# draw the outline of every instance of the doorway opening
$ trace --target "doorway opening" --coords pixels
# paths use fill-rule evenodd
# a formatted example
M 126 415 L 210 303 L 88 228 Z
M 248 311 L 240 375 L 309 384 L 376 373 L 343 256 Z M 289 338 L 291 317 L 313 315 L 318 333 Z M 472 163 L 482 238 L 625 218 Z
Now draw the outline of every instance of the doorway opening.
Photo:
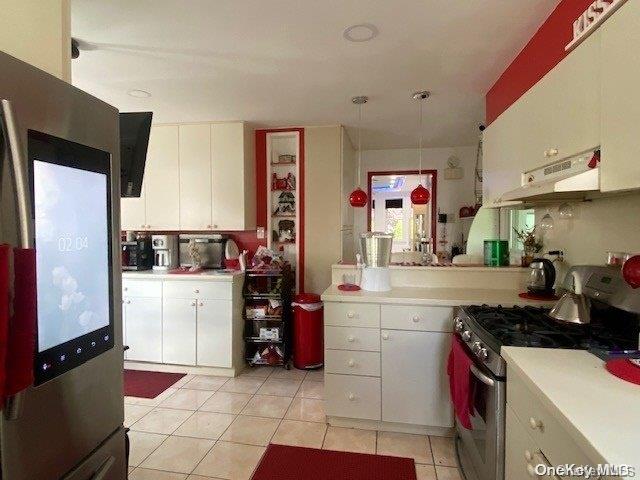
M 422 170 L 422 181 L 416 169 L 409 171 L 394 171 L 368 172 L 368 193 L 370 201 L 367 216 L 367 231 L 380 231 L 394 234 L 392 252 L 398 252 L 419 251 L 423 252 L 430 248 L 433 253 L 436 245 L 437 195 L 437 170 Z M 410 198 L 411 193 L 418 185 L 420 181 L 431 194 L 431 199 L 427 205 L 413 205 Z

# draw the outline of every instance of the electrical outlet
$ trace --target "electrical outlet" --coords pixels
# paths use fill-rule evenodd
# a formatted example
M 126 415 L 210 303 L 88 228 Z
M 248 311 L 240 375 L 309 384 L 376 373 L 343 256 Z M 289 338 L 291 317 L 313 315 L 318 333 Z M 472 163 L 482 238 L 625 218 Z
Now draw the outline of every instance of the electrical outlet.
M 265 228 L 263 227 L 257 227 L 257 238 L 260 239 L 264 239 L 265 237 Z

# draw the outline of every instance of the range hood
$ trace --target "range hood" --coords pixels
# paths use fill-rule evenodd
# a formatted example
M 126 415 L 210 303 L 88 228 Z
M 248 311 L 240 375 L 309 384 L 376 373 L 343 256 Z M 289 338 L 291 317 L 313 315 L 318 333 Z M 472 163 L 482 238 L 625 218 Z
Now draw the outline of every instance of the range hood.
M 522 173 L 522 186 L 516 189 L 503 194 L 499 201 L 506 202 L 518 201 L 528 203 L 564 200 L 583 200 L 591 194 L 599 192 L 600 188 L 600 171 L 599 167 L 600 151 L 595 151 L 569 158 Z

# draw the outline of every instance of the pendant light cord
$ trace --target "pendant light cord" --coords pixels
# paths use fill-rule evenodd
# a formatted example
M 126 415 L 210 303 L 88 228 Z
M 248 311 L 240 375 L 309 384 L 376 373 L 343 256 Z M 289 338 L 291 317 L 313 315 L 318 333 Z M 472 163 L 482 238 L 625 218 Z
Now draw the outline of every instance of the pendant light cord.
M 361 181 L 361 162 L 362 158 L 361 139 L 361 134 L 362 112 L 362 102 L 358 106 L 358 113 L 359 111 L 358 118 L 358 186 L 360 187 L 362 182 Z
M 423 136 L 422 132 L 423 128 L 422 121 L 423 114 L 422 109 L 423 100 L 422 97 L 419 101 L 419 144 L 418 148 L 419 160 L 419 184 L 422 184 L 422 154 Z

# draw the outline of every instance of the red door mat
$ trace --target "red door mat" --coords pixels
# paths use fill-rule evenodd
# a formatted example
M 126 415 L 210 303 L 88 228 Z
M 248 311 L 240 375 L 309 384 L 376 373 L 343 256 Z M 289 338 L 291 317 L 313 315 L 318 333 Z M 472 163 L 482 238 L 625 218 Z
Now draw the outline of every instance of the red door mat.
M 251 480 L 416 480 L 416 473 L 413 459 L 369 454 L 343 452 L 270 444 L 262 458 Z
M 152 399 L 156 397 L 174 384 L 186 375 L 181 373 L 168 373 L 148 371 L 132 370 L 124 369 L 124 395 L 128 396 Z

